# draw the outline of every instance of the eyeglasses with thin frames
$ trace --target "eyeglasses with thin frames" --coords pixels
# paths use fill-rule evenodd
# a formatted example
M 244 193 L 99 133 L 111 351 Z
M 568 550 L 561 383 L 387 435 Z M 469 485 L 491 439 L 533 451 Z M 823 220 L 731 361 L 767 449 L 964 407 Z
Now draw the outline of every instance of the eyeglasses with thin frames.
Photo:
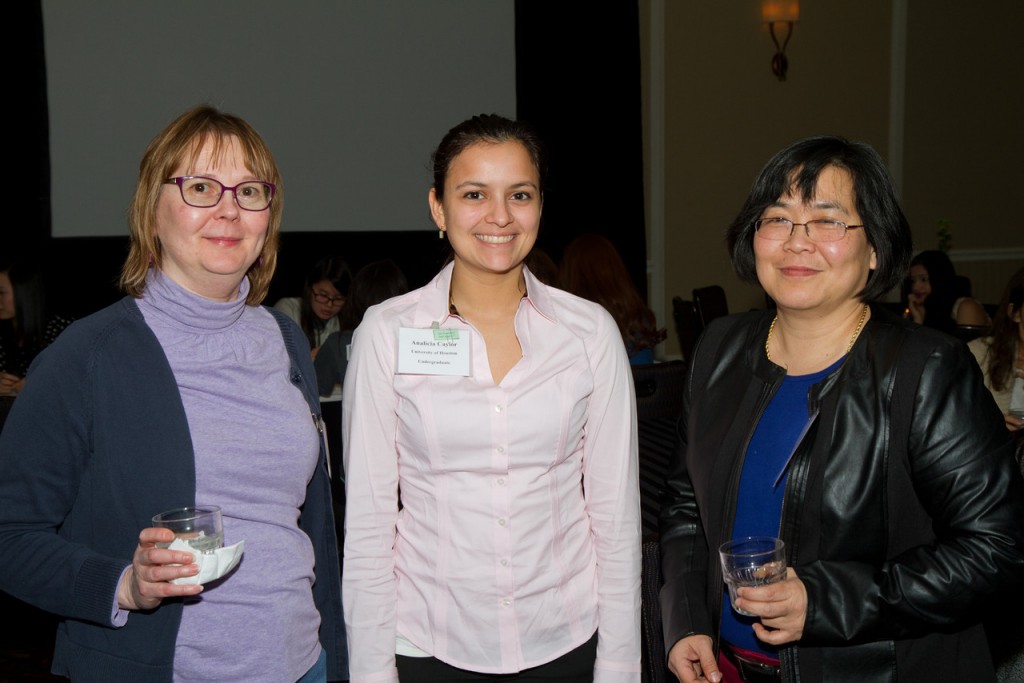
M 313 299 L 319 303 L 331 306 L 340 306 L 344 304 L 345 298 L 344 296 L 331 296 L 323 292 L 314 290 L 313 293 Z
M 844 222 L 832 219 L 817 219 L 801 223 L 797 223 L 783 217 L 769 217 L 756 220 L 754 224 L 756 234 L 764 239 L 776 241 L 785 241 L 791 237 L 796 226 L 803 226 L 808 239 L 815 242 L 834 242 L 844 238 L 848 230 L 864 228 L 864 225 L 849 225 Z
M 237 205 L 242 209 L 250 211 L 263 211 L 269 207 L 277 187 L 272 183 L 264 181 L 247 181 L 232 187 L 223 184 L 215 179 L 201 176 L 181 176 L 167 179 L 164 183 L 178 185 L 183 201 L 188 205 L 199 208 L 209 208 L 217 205 L 225 190 L 230 190 L 234 196 Z

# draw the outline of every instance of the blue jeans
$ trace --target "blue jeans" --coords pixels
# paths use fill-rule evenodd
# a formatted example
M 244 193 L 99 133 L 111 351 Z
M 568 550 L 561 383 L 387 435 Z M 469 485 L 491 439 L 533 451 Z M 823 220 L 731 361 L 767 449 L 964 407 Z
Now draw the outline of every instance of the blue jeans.
M 322 648 L 317 661 L 296 683 L 326 683 L 326 651 Z

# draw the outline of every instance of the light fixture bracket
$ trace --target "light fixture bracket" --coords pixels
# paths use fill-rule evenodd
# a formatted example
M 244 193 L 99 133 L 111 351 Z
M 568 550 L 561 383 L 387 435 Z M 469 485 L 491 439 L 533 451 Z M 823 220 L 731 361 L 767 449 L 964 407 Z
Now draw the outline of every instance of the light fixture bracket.
M 785 82 L 788 70 L 788 60 L 785 51 L 793 32 L 794 25 L 799 19 L 799 0 L 762 0 L 762 20 L 768 24 L 770 35 L 777 50 L 772 59 L 772 73 L 781 81 Z M 777 32 L 778 25 L 780 34 L 784 28 L 781 43 Z

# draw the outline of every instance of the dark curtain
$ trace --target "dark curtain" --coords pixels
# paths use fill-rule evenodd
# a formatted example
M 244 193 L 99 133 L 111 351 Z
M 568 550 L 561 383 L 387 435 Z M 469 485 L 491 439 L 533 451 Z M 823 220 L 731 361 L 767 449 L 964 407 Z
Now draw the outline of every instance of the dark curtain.
M 591 3 L 538 0 L 517 0 L 515 6 L 516 29 L 517 117 L 537 126 L 549 148 L 550 170 L 539 245 L 557 260 L 565 246 L 575 237 L 585 232 L 607 236 L 618 248 L 642 294 L 646 294 L 646 247 L 644 218 L 639 10 L 636 2 Z
M 20 194 L 9 196 L 16 220 L 0 231 L 0 253 L 10 249 L 12 253 L 37 253 L 42 250 L 50 236 L 50 177 L 47 90 L 41 0 L 13 3 L 4 11 L 7 15 L 5 23 L 23 46 L 17 48 L 17 54 L 9 54 L 12 64 L 6 74 L 11 95 L 5 110 L 10 119 L 8 125 L 8 142 L 15 148 L 20 150 L 16 166 L 21 177 L 15 184 Z M 15 49 L 9 46 L 8 53 L 13 53 Z

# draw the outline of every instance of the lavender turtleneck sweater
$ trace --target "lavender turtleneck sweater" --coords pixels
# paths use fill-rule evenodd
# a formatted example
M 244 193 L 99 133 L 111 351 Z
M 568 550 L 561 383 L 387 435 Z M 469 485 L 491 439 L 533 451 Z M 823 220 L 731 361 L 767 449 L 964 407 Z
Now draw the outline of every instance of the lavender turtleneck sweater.
M 245 554 L 238 568 L 222 580 L 208 584 L 198 599 L 185 605 L 176 645 L 174 669 L 176 681 L 297 681 L 319 657 L 318 629 L 320 620 L 312 595 L 314 555 L 310 541 L 297 525 L 300 509 L 319 454 L 318 434 L 305 399 L 288 378 L 289 360 L 277 322 L 267 310 L 244 304 L 249 285 L 246 279 L 235 302 L 211 301 L 186 290 L 161 273 L 152 270 L 138 307 L 164 350 L 180 390 L 195 452 L 196 502 L 222 506 L 226 545 L 245 540 Z

